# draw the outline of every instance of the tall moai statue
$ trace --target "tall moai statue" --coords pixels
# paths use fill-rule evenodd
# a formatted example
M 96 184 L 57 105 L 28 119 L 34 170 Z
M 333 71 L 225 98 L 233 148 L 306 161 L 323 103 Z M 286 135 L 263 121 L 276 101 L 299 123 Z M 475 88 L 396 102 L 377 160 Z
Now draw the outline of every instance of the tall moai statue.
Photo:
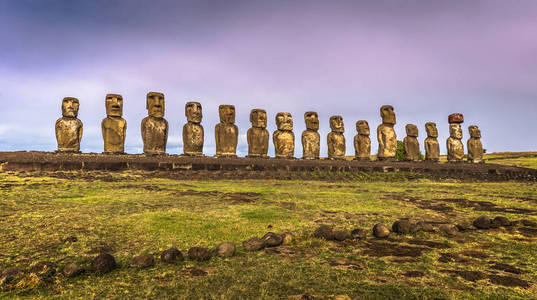
M 462 114 L 456 113 L 448 116 L 450 136 L 447 140 L 447 156 L 448 162 L 462 162 L 464 155 L 464 148 L 462 140 L 463 136 L 462 129 L 460 124 L 464 122 L 464 118 Z
M 121 95 L 115 94 L 106 94 L 106 109 L 107 117 L 103 119 L 101 124 L 104 143 L 104 153 L 111 154 L 119 154 L 124 153 L 124 149 L 127 125 L 126 120 L 122 118 L 123 110 L 123 99 Z
M 438 135 L 438 131 L 435 123 L 431 122 L 427 122 L 425 126 L 427 134 L 427 138 L 425 140 L 425 153 L 426 151 L 425 160 L 427 161 L 438 162 L 440 157 L 440 148 L 438 140 L 437 141 Z
M 252 109 L 250 113 L 250 120 L 252 127 L 247 131 L 248 153 L 248 157 L 267 157 L 268 148 L 269 144 L 269 133 L 266 128 L 267 124 L 267 115 L 265 110 L 261 109 Z
M 357 134 L 354 138 L 355 156 L 354 160 L 366 161 L 370 161 L 371 147 L 370 132 L 370 128 L 368 122 L 364 120 L 360 120 L 356 122 L 356 126 Z
M 62 117 L 57 120 L 55 124 L 55 132 L 58 146 L 57 151 L 60 152 L 80 152 L 80 146 L 83 130 L 83 123 L 77 118 L 79 109 L 79 101 L 77 98 L 69 97 L 65 97 L 62 101 Z
M 483 159 L 484 152 L 483 147 L 481 140 L 481 132 L 477 125 L 470 125 L 469 128 L 470 138 L 467 143 L 468 151 L 468 162 L 475 163 L 480 163 L 484 162 Z
M 157 92 L 149 92 L 146 97 L 146 108 L 148 111 L 148 116 L 141 121 L 141 132 L 144 145 L 144 153 L 150 155 L 165 154 L 169 129 L 168 121 L 164 119 L 165 105 L 164 94 Z
M 418 134 L 418 129 L 416 125 L 412 124 L 407 124 L 405 127 L 407 136 L 404 138 L 403 142 L 404 150 L 404 154 L 405 160 L 410 161 L 419 161 L 420 148 L 418 138 L 417 140 Z
M 292 115 L 287 112 L 281 112 L 276 115 L 276 119 L 277 129 L 273 134 L 273 141 L 275 149 L 275 154 L 276 158 L 294 158 L 295 137 L 293 131 L 293 122 Z
M 346 152 L 346 143 L 344 135 L 344 127 L 343 118 L 340 116 L 333 116 L 329 119 L 331 131 L 327 136 L 328 154 L 328 159 L 333 159 L 344 160 Z
M 191 156 L 203 156 L 204 133 L 204 129 L 200 124 L 202 120 L 202 105 L 198 102 L 187 102 L 185 106 L 185 115 L 187 118 L 187 123 L 183 127 L 182 137 L 183 139 L 183 149 L 184 155 Z
M 378 152 L 378 160 L 395 160 L 395 158 L 397 147 L 397 137 L 394 128 L 395 123 L 396 125 L 396 118 L 393 106 L 389 105 L 385 105 L 380 108 L 380 112 L 382 119 L 382 124 L 378 126 L 377 131 L 377 136 L 379 145 Z
M 235 107 L 232 105 L 220 105 L 219 108 L 220 123 L 215 126 L 216 152 L 216 156 L 221 157 L 236 157 L 236 149 L 238 141 L 238 127 L 234 124 L 235 120 Z
M 306 125 L 306 130 L 302 132 L 301 141 L 302 139 L 303 155 L 302 159 L 319 159 L 320 155 L 320 136 L 318 132 L 319 126 L 318 113 L 310 111 L 304 114 L 304 118 Z

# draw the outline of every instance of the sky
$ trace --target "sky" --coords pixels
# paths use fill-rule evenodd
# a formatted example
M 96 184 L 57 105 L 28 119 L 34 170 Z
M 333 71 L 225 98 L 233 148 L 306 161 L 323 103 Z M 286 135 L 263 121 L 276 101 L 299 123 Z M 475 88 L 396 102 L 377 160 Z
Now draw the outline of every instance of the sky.
M 164 92 L 169 130 L 168 153 L 183 153 L 181 132 L 186 120 L 183 107 L 188 100 L 202 103 L 206 156 L 215 154 L 214 126 L 219 122 L 218 104 L 233 104 L 236 108 L 236 123 L 239 128 L 238 156 L 247 155 L 246 131 L 250 127 L 249 112 L 255 108 L 267 109 L 270 134 L 276 129 L 274 118 L 277 112 L 290 112 L 293 116 L 297 158 L 302 154 L 300 136 L 305 127 L 303 115 L 305 111 L 318 111 L 320 121 L 321 155 L 326 156 L 330 115 L 341 115 L 344 121 L 348 155 L 352 155 L 356 121 L 366 119 L 371 126 L 372 152 L 377 151 L 376 128 L 381 122 L 379 107 L 385 104 L 393 104 L 397 117 L 396 132 L 400 141 L 405 137 L 405 124 L 415 123 L 420 130 L 420 142 L 426 137 L 424 124 L 437 122 L 442 153 L 446 152 L 445 141 L 449 135 L 447 116 L 457 111 L 464 114 L 464 143 L 469 136 L 467 126 L 476 124 L 480 127 L 487 152 L 537 150 L 537 0 L 437 1 L 424 0 L 390 1 L 234 1 L 183 1 L 95 0 L 91 1 L 53 0 L 1 0 L 0 5 L 0 151 L 30 150 L 53 151 L 57 148 L 54 130 L 55 120 L 61 116 L 61 99 L 66 96 L 77 97 L 80 102 L 79 117 L 85 126 L 81 146 L 83 152 L 103 152 L 100 122 L 105 116 L 105 94 L 120 93 L 124 99 L 124 117 L 127 121 L 126 152 L 142 153 L 140 122 L 146 115 L 145 98 L 148 91 Z M 274 148 L 271 141 L 268 154 L 274 155 Z

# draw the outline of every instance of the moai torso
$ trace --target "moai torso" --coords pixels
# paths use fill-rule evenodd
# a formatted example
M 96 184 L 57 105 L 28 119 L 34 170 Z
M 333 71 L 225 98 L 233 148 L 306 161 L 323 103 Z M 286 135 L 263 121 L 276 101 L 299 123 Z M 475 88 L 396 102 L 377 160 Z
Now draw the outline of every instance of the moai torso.
M 304 115 L 306 126 L 306 130 L 302 132 L 301 138 L 303 150 L 303 159 L 319 159 L 320 155 L 320 135 L 317 130 L 319 129 L 318 114 L 315 112 L 306 112 Z
M 144 145 L 144 154 L 164 154 L 166 151 L 166 147 L 168 136 L 168 122 L 163 118 L 165 109 L 164 96 L 162 93 L 152 92 L 148 92 L 146 99 L 146 106 L 149 116 L 143 119 L 141 125 L 141 132 Z
M 126 126 L 127 128 L 126 120 L 120 117 L 108 117 L 102 120 L 102 133 L 104 141 L 104 153 L 124 153 L 124 148 L 126 132 Z
M 440 147 L 437 139 L 438 135 L 436 124 L 432 122 L 428 122 L 425 126 L 427 134 L 427 138 L 425 140 L 425 149 L 426 153 L 425 158 L 426 161 L 432 161 L 436 162 L 439 161 L 440 155 Z
M 447 156 L 448 162 L 462 162 L 464 155 L 464 146 L 462 142 L 462 129 L 460 124 L 464 122 L 462 114 L 453 114 L 449 116 L 450 130 L 450 136 L 447 140 Z
M 234 124 L 235 118 L 235 107 L 232 105 L 220 105 L 219 109 L 220 117 L 220 122 L 215 127 L 216 149 L 216 156 L 236 156 L 236 149 L 238 141 L 238 127 Z
M 292 131 L 293 126 L 292 117 L 290 113 L 278 113 L 276 117 L 276 121 L 278 129 L 273 134 L 273 141 L 275 149 L 275 154 L 276 158 L 294 158 L 294 145 L 295 137 Z
M 406 129 L 407 136 L 404 138 L 403 143 L 405 156 L 405 160 L 410 161 L 419 161 L 419 154 L 420 150 L 418 138 L 418 131 L 417 127 L 413 124 L 407 124 Z
M 392 106 L 388 105 L 383 105 L 380 110 L 382 119 L 382 124 L 378 126 L 377 131 L 377 136 L 379 145 L 378 152 L 378 160 L 391 160 L 395 159 L 396 152 L 397 148 L 397 137 L 394 128 L 396 121 L 395 114 Z
M 77 98 L 69 97 L 65 97 L 62 101 L 62 117 L 57 120 L 55 124 L 55 131 L 58 147 L 57 152 L 80 152 L 80 146 L 83 130 L 83 124 L 78 118 L 79 102 Z
M 345 159 L 346 148 L 346 144 L 344 134 L 343 136 L 344 130 L 344 126 L 343 121 L 341 116 L 332 116 L 330 119 L 330 126 L 332 131 L 328 134 L 327 138 L 328 152 L 328 158 L 333 159 Z
M 248 157 L 267 157 L 269 138 L 269 133 L 267 129 L 266 130 L 267 118 L 266 111 L 262 109 L 253 109 L 250 113 L 250 122 L 252 123 L 252 127 L 247 131 L 248 151 Z
M 354 160 L 364 160 L 369 161 L 370 159 L 371 149 L 370 130 L 368 123 L 364 120 L 361 120 L 356 123 L 356 127 L 358 134 L 354 138 L 355 156 Z
M 183 141 L 183 149 L 184 155 L 193 156 L 203 156 L 204 134 L 204 129 L 200 124 L 202 120 L 202 108 L 200 103 L 196 102 L 187 102 L 185 106 L 185 115 L 187 118 L 187 123 L 183 127 L 182 135 Z
M 481 133 L 478 127 L 474 125 L 473 125 L 469 127 L 470 136 L 471 136 L 467 143 L 468 149 L 468 161 L 474 163 L 482 163 L 483 161 L 483 156 L 484 152 L 483 147 L 481 140 Z

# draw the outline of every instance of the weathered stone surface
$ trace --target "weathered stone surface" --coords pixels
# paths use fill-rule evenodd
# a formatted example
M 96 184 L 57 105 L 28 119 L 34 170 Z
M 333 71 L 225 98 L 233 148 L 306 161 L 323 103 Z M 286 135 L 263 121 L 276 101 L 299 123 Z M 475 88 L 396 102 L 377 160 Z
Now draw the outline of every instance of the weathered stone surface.
M 248 153 L 248 157 L 267 157 L 267 155 L 269 144 L 269 133 L 266 128 L 267 124 L 267 115 L 265 110 L 261 109 L 252 109 L 250 113 L 250 120 L 252 127 L 247 131 Z
M 484 153 L 483 146 L 481 140 L 481 132 L 476 124 L 469 127 L 470 138 L 467 143 L 468 151 L 468 161 L 472 163 L 483 163 L 483 158 Z
M 448 116 L 448 123 L 455 123 L 459 124 L 464 122 L 464 118 L 463 114 L 459 113 L 454 113 Z
M 364 120 L 360 120 L 356 122 L 356 129 L 358 133 L 354 138 L 355 156 L 355 160 L 370 161 L 371 150 L 370 129 L 368 122 Z
M 351 231 L 351 238 L 358 240 L 365 240 L 367 237 L 367 231 L 362 229 L 355 229 Z
M 75 263 L 72 263 L 65 266 L 62 271 L 63 275 L 70 278 L 78 276 L 82 274 L 85 270 L 83 267 Z
M 184 125 L 182 134 L 183 140 L 183 147 L 184 155 L 195 156 L 203 156 L 204 134 L 204 129 L 200 124 L 202 120 L 202 105 L 198 102 L 187 102 L 185 106 L 185 115 L 187 118 L 187 123 Z
M 472 223 L 467 221 L 465 221 L 458 223 L 456 226 L 458 230 L 462 232 L 467 231 L 475 230 L 475 228 Z
M 144 153 L 149 155 L 160 154 L 164 154 L 166 151 L 169 127 L 168 122 L 164 118 L 165 109 L 164 94 L 156 92 L 149 92 L 146 97 L 146 108 L 148 111 L 148 116 L 142 120 L 141 127 L 141 131 L 144 148 Z
M 20 279 L 24 276 L 24 273 L 20 268 L 16 267 L 11 267 L 4 270 L 0 273 L 0 287 L 4 284 L 8 284 L 19 280 Z
M 334 231 L 334 240 L 340 241 L 344 241 L 344 240 L 352 238 L 351 237 L 351 235 L 347 230 L 341 229 Z
M 283 240 L 282 236 L 278 234 L 271 232 L 269 232 L 262 237 L 262 238 L 265 242 L 265 247 L 274 247 L 278 246 L 282 244 Z
M 461 162 L 464 157 L 464 147 L 462 141 L 462 132 L 461 125 L 457 123 L 452 123 L 449 125 L 450 131 L 450 136 L 447 140 L 447 150 L 448 154 L 447 156 L 448 162 Z
M 286 112 L 281 112 L 276 115 L 276 119 L 277 129 L 273 134 L 273 141 L 275 149 L 275 154 L 276 158 L 294 158 L 295 137 L 293 131 L 293 120 L 291 114 Z
M 253 237 L 243 242 L 243 246 L 246 250 L 251 251 L 255 251 L 262 250 L 264 247 L 265 249 L 265 241 L 262 239 L 257 237 Z
M 411 226 L 411 222 L 408 220 L 399 220 L 395 222 L 394 222 L 392 226 L 392 231 L 399 234 L 407 234 L 410 232 Z
M 473 224 L 476 228 L 481 229 L 489 229 L 491 226 L 491 220 L 489 217 L 485 216 L 481 216 L 474 220 Z
M 55 275 L 57 266 L 55 263 L 46 261 L 42 261 L 37 263 L 30 267 L 29 272 L 34 274 L 40 277 L 49 277 Z
M 173 263 L 184 260 L 184 258 L 181 252 L 176 248 L 172 247 L 172 248 L 166 250 L 161 253 L 161 261 L 167 263 Z
M 289 232 L 286 232 L 281 235 L 282 237 L 282 245 L 286 245 L 292 243 L 294 240 L 294 236 L 293 234 Z
M 131 267 L 144 268 L 150 267 L 154 265 L 154 259 L 153 255 L 145 254 L 144 254 L 132 258 L 130 265 Z
M 79 101 L 77 98 L 69 97 L 65 97 L 62 101 L 62 117 L 57 120 L 55 124 L 55 130 L 58 147 L 57 150 L 60 152 L 80 152 L 80 145 L 83 132 L 83 123 L 77 118 L 79 109 Z
M 416 223 L 419 229 L 425 232 L 433 232 L 435 231 L 433 225 L 429 223 L 424 221 L 420 221 Z
M 302 134 L 301 141 L 302 139 L 303 153 L 303 159 L 319 159 L 320 155 L 320 136 L 318 132 L 319 126 L 318 113 L 309 111 L 304 114 L 304 118 L 306 125 L 306 130 Z
M 498 216 L 493 219 L 493 220 L 495 223 L 499 223 L 502 226 L 512 226 L 512 222 L 506 217 L 500 216 Z
M 234 124 L 235 120 L 235 109 L 234 105 L 220 105 L 219 108 L 220 123 L 215 126 L 216 152 L 216 156 L 221 157 L 232 157 L 236 156 L 236 149 L 238 141 L 238 127 Z
M 377 131 L 377 136 L 379 145 L 377 158 L 380 160 L 394 160 L 397 148 L 397 137 L 394 128 L 395 123 L 396 125 L 396 119 L 394 111 L 393 106 L 389 105 L 385 105 L 381 107 L 380 111 L 382 119 L 382 124 L 378 126 Z
M 91 264 L 91 269 L 95 272 L 101 274 L 107 273 L 110 272 L 116 268 L 117 266 L 116 262 L 113 256 L 107 253 L 102 253 L 93 259 L 93 260 Z
M 458 230 L 455 226 L 451 225 L 441 225 L 439 228 L 442 233 L 449 237 L 453 237 L 457 235 L 459 231 Z
M 107 117 L 102 121 L 101 125 L 104 144 L 104 153 L 124 153 L 124 147 L 126 135 L 127 124 L 126 120 L 122 118 L 123 106 L 123 99 L 121 95 L 113 94 L 106 94 L 106 109 Z
M 314 231 L 313 236 L 318 238 L 322 238 L 328 240 L 334 240 L 334 232 L 333 227 L 326 225 L 322 224 L 324 225 L 321 225 Z
M 438 140 L 437 141 L 438 136 L 438 132 L 436 124 L 437 123 L 429 122 L 425 124 L 427 134 L 427 138 L 425 140 L 425 149 L 426 153 L 425 158 L 426 161 L 432 161 L 436 162 L 439 161 L 440 155 L 440 148 Z
M 375 224 L 373 228 L 373 235 L 378 238 L 385 238 L 389 236 L 390 234 L 390 230 L 383 224 Z
M 419 161 L 420 147 L 418 139 L 417 140 L 418 134 L 418 129 L 416 125 L 412 124 L 406 124 L 406 130 L 407 136 L 403 139 L 404 152 L 405 160 L 410 161 Z
M 343 136 L 344 131 L 344 127 L 343 118 L 340 116 L 331 116 L 330 119 L 330 124 L 331 132 L 327 135 L 328 154 L 328 158 L 333 159 L 337 159 L 344 160 L 346 152 L 346 143 L 344 135 Z
M 210 259 L 211 258 L 211 254 L 208 249 L 200 247 L 191 247 L 188 251 L 188 255 L 189 259 L 193 260 L 202 261 L 206 261 Z
M 229 242 L 223 242 L 217 246 L 215 250 L 215 254 L 218 256 L 225 257 L 230 257 L 234 256 L 236 251 L 236 247 L 233 243 Z

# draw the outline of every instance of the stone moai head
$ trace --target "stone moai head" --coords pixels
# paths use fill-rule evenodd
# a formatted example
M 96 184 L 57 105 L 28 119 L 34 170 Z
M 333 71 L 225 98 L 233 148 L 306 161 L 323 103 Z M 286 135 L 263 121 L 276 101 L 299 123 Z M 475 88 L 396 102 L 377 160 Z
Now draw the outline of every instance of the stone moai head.
M 122 116 L 123 108 L 123 99 L 121 95 L 115 94 L 107 94 L 106 97 L 106 113 L 108 117 L 120 117 Z
M 234 124 L 235 120 L 235 109 L 234 105 L 220 105 L 219 108 L 219 112 L 220 122 L 224 124 Z
M 155 92 L 149 92 L 146 97 L 146 108 L 148 111 L 148 115 L 157 118 L 163 118 L 164 116 L 165 108 L 164 95 L 163 93 Z
M 317 131 L 319 129 L 319 125 L 318 114 L 315 112 L 309 111 L 311 112 L 306 112 L 304 115 L 304 119 L 306 124 L 306 128 L 309 130 Z
M 331 116 L 329 121 L 330 123 L 330 127 L 333 132 L 342 133 L 344 132 L 344 127 L 343 118 L 340 116 Z
M 437 138 L 438 136 L 438 131 L 436 125 L 437 124 L 433 122 L 429 122 L 425 124 L 426 132 L 427 132 L 427 136 L 431 138 Z
M 368 136 L 370 135 L 370 128 L 368 122 L 364 120 L 360 120 L 356 122 L 356 129 L 358 133 L 358 134 Z
M 449 127 L 450 133 L 450 137 L 454 138 L 455 139 L 462 139 L 462 129 L 460 124 L 456 123 L 451 123 Z
M 395 125 L 396 123 L 396 118 L 393 106 L 389 105 L 385 105 L 380 108 L 380 112 L 382 119 L 382 123 L 384 124 Z
M 185 113 L 188 122 L 196 123 L 197 124 L 201 123 L 202 119 L 202 107 L 200 103 L 198 102 L 187 102 L 185 106 Z
M 281 112 L 276 115 L 276 122 L 278 130 L 287 131 L 292 131 L 293 129 L 293 121 L 292 116 L 290 113 L 286 112 Z
M 252 125 L 252 127 L 261 128 L 266 128 L 267 124 L 267 115 L 265 110 L 261 109 L 252 109 L 250 113 L 250 121 Z
M 472 125 L 468 127 L 470 136 L 473 138 L 481 138 L 481 132 L 477 125 Z
M 79 101 L 77 98 L 71 97 L 64 97 L 62 101 L 62 116 L 64 117 L 71 118 L 75 118 L 78 116 L 79 106 Z
M 412 124 L 407 124 L 405 127 L 407 136 L 412 137 L 418 137 L 418 129 L 416 125 Z

